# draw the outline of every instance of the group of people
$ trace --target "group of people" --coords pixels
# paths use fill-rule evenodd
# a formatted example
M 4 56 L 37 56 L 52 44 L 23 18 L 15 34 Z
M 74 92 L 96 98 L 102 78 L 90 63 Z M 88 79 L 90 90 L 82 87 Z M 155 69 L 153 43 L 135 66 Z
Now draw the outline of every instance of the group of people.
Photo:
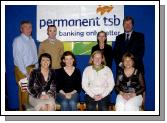
M 97 110 L 95 105 L 98 105 L 98 110 L 103 111 L 107 111 L 110 98 L 110 94 L 115 87 L 117 94 L 115 107 L 117 111 L 138 111 L 143 101 L 143 94 L 145 91 L 144 68 L 143 62 L 144 50 L 144 35 L 133 30 L 134 25 L 134 21 L 132 17 L 128 16 L 123 20 L 123 25 L 125 32 L 117 36 L 115 43 L 114 48 L 107 44 L 107 35 L 105 31 L 100 31 L 97 35 L 97 45 L 92 48 L 91 57 L 90 55 L 89 65 L 84 70 L 82 75 L 80 71 L 76 66 L 76 59 L 74 54 L 70 51 L 64 51 L 62 42 L 56 39 L 57 29 L 55 25 L 49 25 L 47 30 L 48 38 L 44 41 L 40 43 L 39 49 L 37 54 L 37 49 L 33 39 L 31 36 L 32 30 L 32 26 L 31 22 L 27 21 L 22 21 L 20 27 L 21 35 L 15 38 L 13 44 L 13 53 L 15 68 L 15 74 L 17 83 L 22 79 L 27 77 L 28 81 L 27 90 L 22 90 L 22 87 L 19 86 L 19 110 L 23 110 L 23 105 L 29 103 L 38 111 L 51 111 L 55 110 L 55 103 L 60 103 L 62 111 L 77 111 L 77 103 L 79 100 L 79 95 L 82 88 L 86 95 L 86 110 L 91 111 Z M 113 58 L 116 63 L 116 78 L 114 79 L 111 69 Z

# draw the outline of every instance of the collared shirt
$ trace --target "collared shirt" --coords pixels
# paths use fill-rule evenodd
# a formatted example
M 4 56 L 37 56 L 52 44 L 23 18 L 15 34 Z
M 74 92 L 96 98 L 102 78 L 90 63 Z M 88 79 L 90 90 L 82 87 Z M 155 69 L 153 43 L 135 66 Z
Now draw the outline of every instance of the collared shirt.
M 38 60 L 37 54 L 37 50 L 34 40 L 31 36 L 29 37 L 28 37 L 22 33 L 22 34 L 14 39 L 13 44 L 13 54 L 15 67 L 16 65 L 22 73 L 26 75 L 27 74 L 26 67 L 31 66 L 29 65 L 37 64 Z
M 58 40 L 55 38 L 49 38 L 48 36 L 48 40 L 52 42 L 54 42 Z
M 94 70 L 92 66 L 87 66 L 89 67 L 86 67 L 83 73 L 82 82 L 82 87 L 83 89 L 89 96 L 93 98 L 96 95 L 102 95 L 102 97 L 106 97 L 112 90 L 114 86 L 115 85 L 113 76 L 112 72 L 110 68 L 106 66 L 103 66 L 105 67 L 97 72 L 95 69 Z
M 133 31 L 130 32 L 125 32 L 125 40 L 130 40 L 131 37 L 131 35 Z M 128 37 L 127 37 L 128 34 Z M 127 38 L 129 38 L 127 39 Z

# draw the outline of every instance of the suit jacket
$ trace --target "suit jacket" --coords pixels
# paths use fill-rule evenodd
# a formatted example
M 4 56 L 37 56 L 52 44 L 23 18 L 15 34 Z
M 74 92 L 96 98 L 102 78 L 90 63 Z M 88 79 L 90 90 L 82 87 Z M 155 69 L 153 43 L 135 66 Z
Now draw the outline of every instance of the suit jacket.
M 94 51 L 98 50 L 102 51 L 104 55 L 106 61 L 106 65 L 111 68 L 112 64 L 113 56 L 112 47 L 110 45 L 106 44 L 105 45 L 103 50 L 100 49 L 99 44 L 98 44 L 94 46 L 93 46 L 91 51 L 91 55 Z
M 127 43 L 125 40 L 125 33 L 123 33 L 117 36 L 116 39 L 114 49 L 114 58 L 117 66 L 118 68 L 119 64 L 122 60 L 122 56 L 123 56 L 125 52 L 129 52 L 133 54 L 135 58 L 135 67 L 139 69 L 143 74 L 144 72 L 143 58 L 145 49 L 144 36 L 142 33 L 137 32 L 133 31 L 131 35 L 130 39 Z

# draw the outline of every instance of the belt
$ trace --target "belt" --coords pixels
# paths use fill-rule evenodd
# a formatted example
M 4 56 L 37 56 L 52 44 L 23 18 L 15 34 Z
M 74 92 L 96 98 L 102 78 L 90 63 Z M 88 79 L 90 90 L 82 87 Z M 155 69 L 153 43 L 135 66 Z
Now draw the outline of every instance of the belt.
M 34 63 L 33 65 L 26 66 L 29 67 L 35 67 Z

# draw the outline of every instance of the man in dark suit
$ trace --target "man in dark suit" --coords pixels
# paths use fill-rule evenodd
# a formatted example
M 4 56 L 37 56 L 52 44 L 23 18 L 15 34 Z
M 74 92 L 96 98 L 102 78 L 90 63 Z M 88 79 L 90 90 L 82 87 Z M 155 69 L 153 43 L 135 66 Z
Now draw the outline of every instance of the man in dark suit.
M 132 17 L 128 16 L 123 20 L 124 33 L 121 34 L 116 37 L 116 39 L 114 49 L 114 57 L 116 64 L 117 68 L 117 72 L 118 72 L 118 68 L 121 66 L 122 62 L 122 57 L 125 52 L 129 52 L 133 54 L 135 58 L 135 67 L 142 72 L 142 73 L 144 77 L 144 71 L 143 58 L 145 49 L 144 36 L 142 33 L 136 32 L 133 29 L 134 25 L 134 21 Z

